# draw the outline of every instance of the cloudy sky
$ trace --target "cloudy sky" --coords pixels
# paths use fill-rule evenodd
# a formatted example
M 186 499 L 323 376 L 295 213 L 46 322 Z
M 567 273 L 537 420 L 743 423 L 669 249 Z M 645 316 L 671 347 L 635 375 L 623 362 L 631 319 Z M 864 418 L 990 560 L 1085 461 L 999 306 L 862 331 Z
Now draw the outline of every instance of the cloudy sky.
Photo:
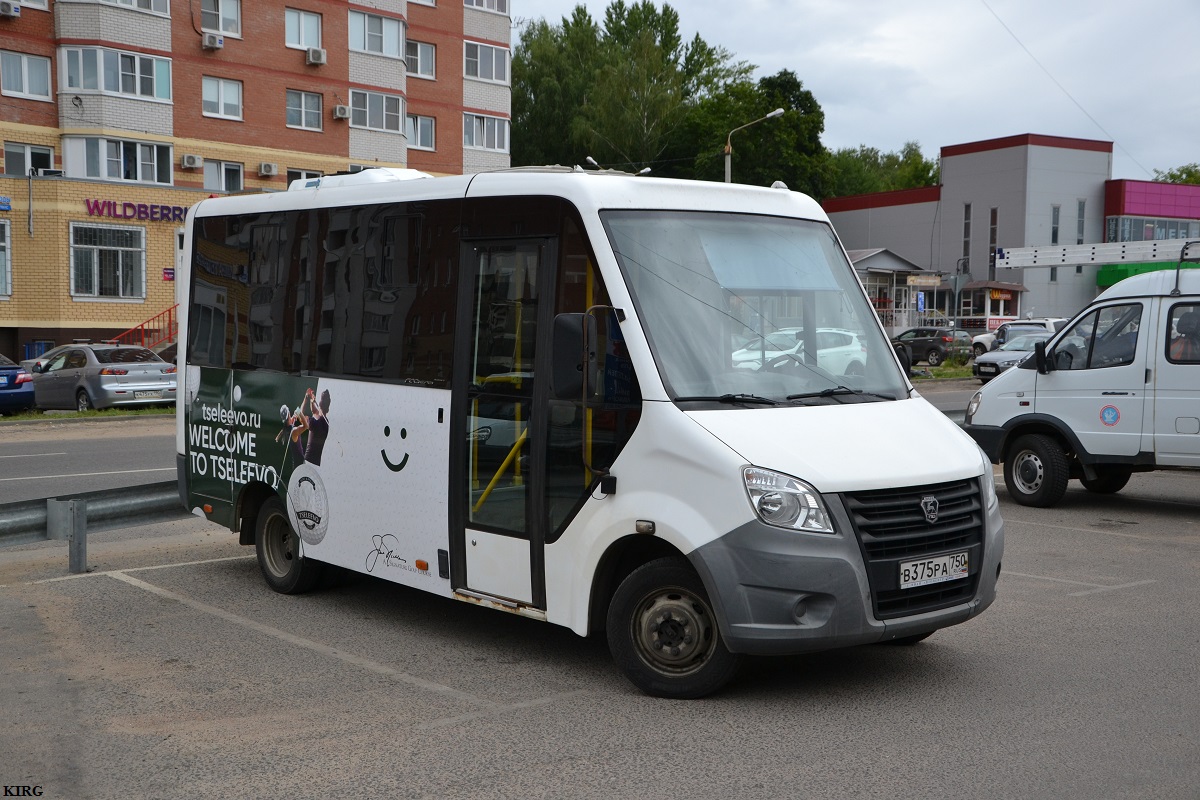
M 757 67 L 755 78 L 790 68 L 813 94 L 825 113 L 824 146 L 833 149 L 864 145 L 895 152 L 907 141 L 917 141 L 926 157 L 935 159 L 943 146 L 1027 133 L 1113 141 L 1113 178 L 1149 180 L 1155 171 L 1200 161 L 1200 59 L 1188 51 L 1200 23 L 1200 3 L 1196 0 L 873 0 L 673 0 L 685 40 L 696 34 Z M 510 0 L 514 26 L 526 18 L 545 18 L 557 23 L 578 4 L 573 0 Z M 582 3 L 599 22 L 609 0 L 587 0 Z

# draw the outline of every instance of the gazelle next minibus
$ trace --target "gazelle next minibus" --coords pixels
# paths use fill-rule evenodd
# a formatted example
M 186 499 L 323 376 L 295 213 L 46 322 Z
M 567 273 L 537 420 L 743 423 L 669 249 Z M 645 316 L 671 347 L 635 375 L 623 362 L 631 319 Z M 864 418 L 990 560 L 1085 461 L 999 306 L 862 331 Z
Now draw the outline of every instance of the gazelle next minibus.
M 253 543 L 266 583 L 284 594 L 312 589 L 326 563 L 444 596 L 607 636 L 614 659 L 637 687 L 655 696 L 698 698 L 730 680 L 742 655 L 802 653 L 877 642 L 912 643 L 981 613 L 994 599 L 1004 540 L 990 464 L 973 441 L 912 388 L 826 216 L 812 199 L 781 187 L 765 188 L 658 179 L 574 168 L 543 168 L 435 178 L 406 170 L 382 169 L 297 181 L 285 192 L 204 199 L 188 212 L 178 292 L 182 315 L 177 439 L 180 489 L 188 508 Z

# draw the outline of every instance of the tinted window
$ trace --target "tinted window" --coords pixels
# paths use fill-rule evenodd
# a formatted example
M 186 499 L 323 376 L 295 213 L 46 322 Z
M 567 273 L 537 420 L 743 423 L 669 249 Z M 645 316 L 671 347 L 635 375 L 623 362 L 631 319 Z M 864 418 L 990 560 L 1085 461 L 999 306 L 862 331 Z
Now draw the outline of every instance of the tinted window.
M 144 348 L 123 348 L 101 349 L 93 348 L 93 352 L 100 363 L 125 363 L 148 362 L 157 362 L 162 360 L 153 352 Z

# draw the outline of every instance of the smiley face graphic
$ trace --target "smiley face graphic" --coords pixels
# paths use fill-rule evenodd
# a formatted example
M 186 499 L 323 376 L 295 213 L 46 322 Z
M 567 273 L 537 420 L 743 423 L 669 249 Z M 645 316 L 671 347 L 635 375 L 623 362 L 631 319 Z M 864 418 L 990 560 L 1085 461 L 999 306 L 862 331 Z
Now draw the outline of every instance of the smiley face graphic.
M 409 456 L 406 451 L 403 457 L 398 463 L 394 463 L 389 459 L 386 447 L 381 450 L 381 455 L 384 463 L 388 469 L 394 472 L 398 472 L 406 466 Z M 391 431 L 390 426 L 384 426 L 384 437 L 390 437 Z M 405 439 L 407 435 L 406 429 L 400 428 L 399 435 L 401 439 Z

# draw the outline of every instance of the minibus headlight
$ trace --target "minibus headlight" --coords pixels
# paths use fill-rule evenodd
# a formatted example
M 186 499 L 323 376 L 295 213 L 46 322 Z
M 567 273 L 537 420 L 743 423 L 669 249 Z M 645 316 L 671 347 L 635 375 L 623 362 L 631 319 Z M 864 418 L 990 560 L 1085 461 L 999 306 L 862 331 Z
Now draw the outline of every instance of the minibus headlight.
M 761 520 L 771 525 L 790 529 L 829 534 L 834 532 L 829 515 L 818 492 L 802 481 L 780 473 L 755 467 L 747 467 L 743 474 L 751 503 Z
M 981 457 L 983 461 L 984 470 L 982 478 L 982 483 L 984 506 L 986 510 L 990 510 L 994 508 L 998 501 L 996 491 L 994 471 L 992 464 L 985 453 L 980 449 Z

